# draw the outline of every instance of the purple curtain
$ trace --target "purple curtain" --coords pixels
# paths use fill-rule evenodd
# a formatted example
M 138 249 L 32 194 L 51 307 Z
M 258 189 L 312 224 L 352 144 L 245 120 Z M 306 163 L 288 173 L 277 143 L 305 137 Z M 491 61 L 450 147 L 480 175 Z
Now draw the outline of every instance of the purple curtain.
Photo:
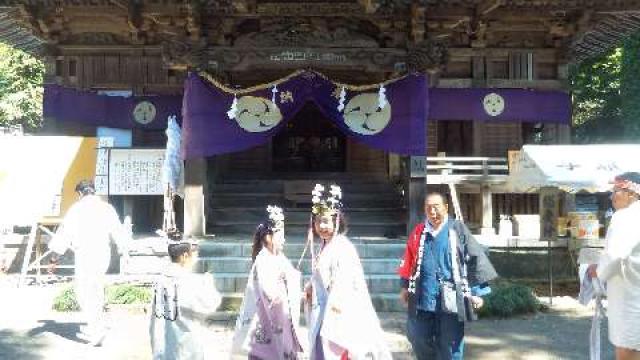
M 237 95 L 236 119 L 230 119 L 227 113 L 234 103 L 234 96 L 195 74 L 190 74 L 186 82 L 183 103 L 183 158 L 203 157 L 244 150 L 265 143 L 276 133 L 309 101 L 314 102 L 323 114 L 345 134 L 369 146 L 391 152 L 410 155 L 425 155 L 425 123 L 428 110 L 427 85 L 425 75 L 410 75 L 397 81 L 385 85 L 387 105 L 379 108 L 379 86 L 363 91 L 352 91 L 347 88 L 343 111 L 338 111 L 340 87 L 317 72 L 305 71 L 278 84 L 275 95 L 273 87 Z
M 182 114 L 183 140 L 183 157 L 187 158 L 208 156 L 244 150 L 265 143 L 276 133 L 308 102 L 314 102 L 323 114 L 344 133 L 360 142 L 385 151 L 409 155 L 425 155 L 425 121 L 452 120 L 468 120 L 494 122 L 508 122 L 513 121 L 569 124 L 571 120 L 571 102 L 569 94 L 558 91 L 542 91 L 519 89 L 457 89 L 427 88 L 426 77 L 419 75 L 411 75 L 385 85 L 385 96 L 389 106 L 379 107 L 379 86 L 366 89 L 346 89 L 344 109 L 338 110 L 341 86 L 314 71 L 304 71 L 278 84 L 275 94 L 270 88 L 239 94 L 235 120 L 226 115 L 235 99 L 233 95 L 195 74 L 190 74 L 185 83 L 184 96 L 144 96 L 122 97 L 99 95 L 93 91 L 80 91 L 55 85 L 45 85 L 43 116 L 61 121 L 76 122 L 96 126 L 122 128 L 165 129 L 168 116 Z M 155 115 L 148 123 L 142 124 L 134 119 L 134 110 L 143 100 L 153 104 Z
M 454 89 L 432 88 L 430 92 L 430 108 L 429 121 L 448 120 L 468 120 L 494 122 L 511 122 L 515 121 L 524 122 L 559 123 L 569 124 L 571 120 L 571 100 L 569 94 L 558 91 L 546 91 L 519 89 L 494 89 L 484 88 L 462 89 Z
M 181 116 L 182 96 L 178 95 L 148 96 L 134 96 L 128 97 L 100 95 L 93 91 L 80 91 L 55 85 L 44 85 L 43 114 L 45 118 L 53 118 L 57 121 L 83 123 L 87 125 L 120 128 L 165 129 L 167 125 L 167 118 L 172 115 Z M 155 116 L 144 119 L 145 124 L 135 121 L 133 114 L 136 106 L 144 101 L 150 102 L 155 109 Z M 147 106 L 143 106 L 146 111 L 143 117 L 151 114 Z

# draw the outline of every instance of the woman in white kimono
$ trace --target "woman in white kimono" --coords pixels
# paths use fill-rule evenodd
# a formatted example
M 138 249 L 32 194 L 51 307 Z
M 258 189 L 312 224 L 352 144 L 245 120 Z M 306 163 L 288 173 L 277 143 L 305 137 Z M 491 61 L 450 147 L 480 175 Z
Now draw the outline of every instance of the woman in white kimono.
M 616 360 L 640 360 L 640 233 L 638 226 L 640 216 L 640 173 L 626 173 L 616 177 L 612 197 L 612 201 L 616 211 L 611 219 L 606 238 L 606 246 L 597 266 L 593 266 L 589 269 L 591 276 L 597 276 L 602 281 L 606 282 L 608 305 L 609 339 L 616 348 Z
M 269 216 L 268 220 L 258 225 L 254 237 L 252 256 L 253 263 L 249 276 L 241 310 L 236 323 L 236 328 L 233 341 L 232 358 L 263 360 L 273 360 L 298 359 L 303 350 L 299 340 L 299 323 L 301 292 L 300 288 L 301 278 L 300 273 L 296 271 L 283 253 L 284 237 L 284 216 L 280 208 L 270 205 L 267 209 Z
M 317 185 L 313 193 L 313 233 L 321 239 L 320 251 L 312 261 L 312 278 L 305 288 L 306 296 L 306 309 L 311 356 L 311 360 L 348 359 L 391 359 L 381 326 L 369 294 L 361 262 L 355 247 L 345 235 L 346 228 L 344 218 L 341 211 L 341 189 L 333 184 L 329 193 L 325 198 L 323 186 Z
M 178 241 L 168 244 L 168 251 L 172 262 L 166 272 L 158 281 L 155 286 L 150 321 L 150 334 L 151 346 L 154 360 L 194 360 L 213 359 L 207 352 L 208 331 L 206 321 L 207 317 L 216 311 L 221 302 L 221 297 L 214 285 L 214 277 L 210 274 L 201 274 L 193 273 L 192 269 L 197 257 L 197 248 L 194 244 L 184 241 Z

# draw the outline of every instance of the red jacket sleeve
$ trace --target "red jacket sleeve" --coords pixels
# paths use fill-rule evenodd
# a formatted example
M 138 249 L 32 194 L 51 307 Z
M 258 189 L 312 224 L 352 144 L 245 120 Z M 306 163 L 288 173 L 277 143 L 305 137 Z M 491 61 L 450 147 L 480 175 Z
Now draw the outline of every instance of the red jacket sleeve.
M 404 280 L 408 280 L 414 272 L 415 268 L 417 252 L 417 248 L 419 245 L 420 234 L 422 233 L 425 224 L 418 224 L 413 230 L 411 234 L 409 235 L 403 259 L 397 271 L 398 275 Z

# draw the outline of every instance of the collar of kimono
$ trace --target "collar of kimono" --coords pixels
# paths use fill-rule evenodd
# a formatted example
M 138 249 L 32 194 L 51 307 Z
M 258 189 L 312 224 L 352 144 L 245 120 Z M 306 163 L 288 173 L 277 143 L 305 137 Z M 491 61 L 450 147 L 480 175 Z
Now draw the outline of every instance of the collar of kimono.
M 429 220 L 425 220 L 425 231 L 430 234 L 434 237 L 438 235 L 441 230 L 447 224 L 448 220 L 448 216 L 445 216 L 437 229 L 433 226 Z
M 616 177 L 613 182 L 613 189 L 614 191 L 619 190 L 628 190 L 640 195 L 640 184 L 632 182 L 632 181 L 618 177 Z

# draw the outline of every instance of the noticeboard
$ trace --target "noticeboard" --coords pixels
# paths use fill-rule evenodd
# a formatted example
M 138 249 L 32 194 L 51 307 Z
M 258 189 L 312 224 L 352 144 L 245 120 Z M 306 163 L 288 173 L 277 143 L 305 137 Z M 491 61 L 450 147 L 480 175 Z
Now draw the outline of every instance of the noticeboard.
M 110 149 L 109 156 L 109 195 L 163 195 L 163 187 L 161 181 L 161 174 L 164 158 L 165 149 Z

